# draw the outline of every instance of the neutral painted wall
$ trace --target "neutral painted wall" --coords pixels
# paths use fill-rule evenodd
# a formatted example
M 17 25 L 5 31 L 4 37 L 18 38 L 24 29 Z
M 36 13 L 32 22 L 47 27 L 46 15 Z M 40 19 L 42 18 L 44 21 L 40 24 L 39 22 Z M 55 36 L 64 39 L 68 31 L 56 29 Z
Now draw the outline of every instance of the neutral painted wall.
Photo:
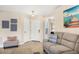
M 30 39 L 30 24 L 29 24 L 29 21 L 31 19 L 30 16 L 27 16 L 26 14 L 18 13 L 17 12 L 6 12 L 6 11 L 2 11 L 0 12 L 0 47 L 3 47 L 3 42 L 6 41 L 8 36 L 17 36 L 18 41 L 19 40 L 19 44 L 23 44 L 25 42 L 32 40 Z M 17 32 L 15 31 L 15 32 L 14 31 L 12 32 L 12 31 L 10 31 L 10 28 L 9 29 L 2 29 L 2 20 L 9 20 L 10 21 L 11 18 L 16 18 L 18 22 Z M 42 20 L 45 19 L 43 17 L 40 17 L 40 19 L 39 20 L 41 21 L 41 26 L 40 26 L 40 34 L 42 35 L 40 37 L 39 39 L 37 39 L 37 40 L 42 42 L 43 41 L 42 39 L 43 39 L 43 23 Z M 38 32 L 38 31 L 37 31 Z M 38 34 L 39 34 L 39 33 Z
M 0 47 L 3 47 L 3 44 L 2 44 L 6 39 L 7 41 L 7 37 L 10 36 L 17 36 L 18 41 L 19 39 L 20 44 L 22 44 L 23 38 L 23 29 L 24 31 L 23 26 L 23 22 L 24 16 L 20 14 L 16 13 L 11 13 L 13 12 L 9 13 L 11 12 L 0 12 Z M 17 33 L 16 31 L 14 32 L 10 31 L 10 27 L 9 29 L 2 29 L 2 20 L 9 20 L 9 22 L 11 18 L 16 18 L 18 22 L 17 25 L 18 25 L 17 29 Z
M 70 5 L 64 5 L 56 9 L 53 15 L 54 17 L 55 15 L 54 19 L 55 19 L 54 23 L 55 29 L 55 31 L 62 32 L 66 32 L 70 33 L 79 34 L 79 28 L 64 28 L 64 24 L 63 11 L 67 9 L 73 7 Z

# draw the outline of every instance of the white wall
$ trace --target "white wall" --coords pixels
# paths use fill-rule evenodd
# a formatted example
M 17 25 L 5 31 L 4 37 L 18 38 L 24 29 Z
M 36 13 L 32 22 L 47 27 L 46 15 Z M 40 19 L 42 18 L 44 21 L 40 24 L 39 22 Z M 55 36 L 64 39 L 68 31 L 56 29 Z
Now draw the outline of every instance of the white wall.
M 3 42 L 6 41 L 8 36 L 17 36 L 18 41 L 19 39 L 19 44 L 24 44 L 22 43 L 32 40 L 28 38 L 30 38 L 30 33 L 29 35 L 30 31 L 30 27 L 29 20 L 31 19 L 29 15 L 29 17 L 25 14 L 18 13 L 14 12 L 9 12 L 3 11 L 5 12 L 0 12 L 0 47 L 3 47 Z M 15 31 L 11 32 L 13 31 L 10 31 L 10 27 L 9 29 L 2 29 L 2 20 L 9 20 L 9 22 L 11 18 L 16 18 L 18 22 L 17 29 L 17 31 L 13 32 Z M 41 41 L 42 43 L 43 39 L 42 41 L 43 37 L 42 38 L 43 34 L 43 29 L 42 25 L 40 27 L 40 31 L 41 37 L 40 36 L 39 40 L 37 39 L 39 41 Z M 42 22 L 43 18 L 41 16 L 40 21 L 41 19 L 41 24 L 42 24 Z M 40 38 L 41 38 L 41 39 L 40 39 Z
M 17 40 L 18 39 L 20 44 L 24 43 L 23 42 L 23 30 L 24 32 L 23 25 L 23 21 L 25 17 L 26 16 L 18 13 L 10 12 L 0 12 L 0 47 L 3 47 L 3 44 L 2 44 L 6 39 L 7 41 L 7 37 L 10 36 L 17 36 Z M 9 20 L 9 22 L 11 18 L 16 18 L 18 22 L 17 24 L 18 28 L 17 26 L 17 31 L 14 32 L 10 31 L 10 27 L 9 29 L 2 29 L 2 20 Z M 2 41 L 2 42 L 1 43 L 1 41 Z
M 64 5 L 60 7 L 56 9 L 56 10 L 53 15 L 55 16 L 55 19 L 54 23 L 55 27 L 55 31 L 62 32 L 66 32 L 70 33 L 79 34 L 79 28 L 64 28 L 64 20 L 63 11 L 73 6 L 69 5 L 71 6 L 65 5 Z

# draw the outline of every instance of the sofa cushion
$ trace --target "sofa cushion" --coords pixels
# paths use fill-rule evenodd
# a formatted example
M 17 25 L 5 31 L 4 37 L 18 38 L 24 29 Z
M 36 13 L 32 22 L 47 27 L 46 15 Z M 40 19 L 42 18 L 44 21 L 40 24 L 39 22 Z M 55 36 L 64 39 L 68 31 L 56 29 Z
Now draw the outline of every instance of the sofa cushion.
M 54 54 L 62 53 L 66 51 L 70 51 L 73 50 L 65 46 L 61 45 L 54 45 L 50 47 L 49 50 L 51 53 L 56 53 Z
M 51 43 L 57 43 L 57 39 L 58 41 L 57 36 L 56 34 L 55 34 L 51 34 L 49 40 Z
M 70 40 L 68 41 L 76 42 L 77 40 L 78 35 L 69 33 L 64 33 L 63 35 L 63 39 Z
M 75 45 L 77 41 L 78 35 L 69 33 L 64 33 L 63 38 L 61 42 L 61 44 L 62 44 L 70 48 L 74 49 L 75 47 Z
M 75 46 L 75 51 L 79 52 L 79 37 L 78 39 Z
M 79 42 L 76 48 L 76 50 L 79 54 Z
M 58 39 L 57 43 L 61 43 L 61 41 L 63 34 L 62 32 L 55 32 L 56 36 L 57 34 L 57 39 Z
M 62 43 L 61 44 L 69 48 L 73 49 L 75 45 L 75 43 L 62 39 Z
M 44 48 L 49 49 L 49 47 L 54 45 L 54 43 L 48 42 L 44 42 L 43 45 Z

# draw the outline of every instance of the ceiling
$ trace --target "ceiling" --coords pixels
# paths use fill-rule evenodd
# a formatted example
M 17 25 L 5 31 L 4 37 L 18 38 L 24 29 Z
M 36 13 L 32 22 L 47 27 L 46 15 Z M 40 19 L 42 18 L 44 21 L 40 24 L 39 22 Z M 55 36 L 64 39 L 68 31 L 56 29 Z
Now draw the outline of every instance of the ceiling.
M 6 11 L 17 12 L 29 14 L 32 14 L 32 11 L 34 11 L 34 14 L 37 15 L 48 16 L 52 15 L 52 14 L 54 11 L 58 6 L 59 5 L 0 5 L 0 11 Z

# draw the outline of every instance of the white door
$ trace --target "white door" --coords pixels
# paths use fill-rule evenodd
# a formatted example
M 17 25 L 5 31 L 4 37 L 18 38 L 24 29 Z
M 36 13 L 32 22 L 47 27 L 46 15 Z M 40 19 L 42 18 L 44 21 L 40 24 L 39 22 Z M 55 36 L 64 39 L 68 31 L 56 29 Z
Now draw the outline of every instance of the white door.
M 33 40 L 37 41 L 41 41 L 42 43 L 43 39 L 42 37 L 43 33 L 42 28 L 43 30 L 42 25 L 42 23 L 40 22 L 42 22 L 40 17 L 35 17 L 32 19 L 33 18 L 29 18 L 25 19 L 24 24 L 24 40 L 27 41 Z
M 41 30 L 42 32 L 41 28 L 42 30 L 41 26 L 42 26 L 40 17 L 36 17 L 36 19 L 34 16 L 34 19 L 31 19 L 31 40 L 40 41 L 42 40 L 41 34 L 42 36 Z

